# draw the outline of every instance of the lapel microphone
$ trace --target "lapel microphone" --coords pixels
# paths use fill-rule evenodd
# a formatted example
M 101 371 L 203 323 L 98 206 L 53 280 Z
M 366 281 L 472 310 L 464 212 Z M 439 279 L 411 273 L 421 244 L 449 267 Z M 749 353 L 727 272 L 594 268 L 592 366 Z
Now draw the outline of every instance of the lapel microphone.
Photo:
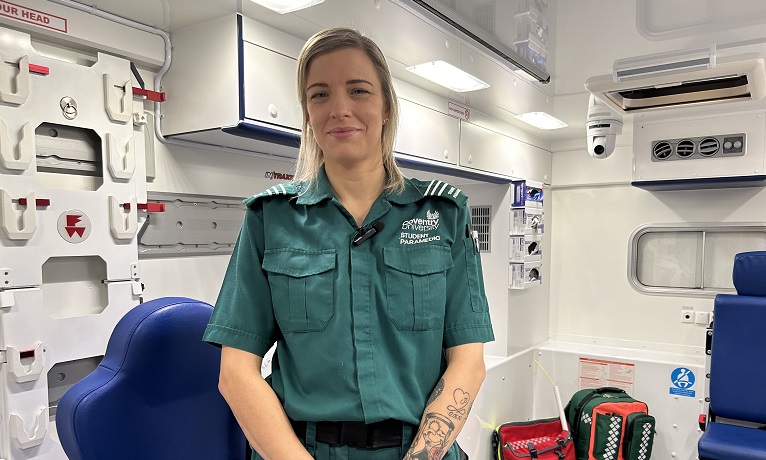
M 384 228 L 384 223 L 382 220 L 378 220 L 373 222 L 370 228 L 361 230 L 357 234 L 357 235 L 352 242 L 352 246 L 358 246 L 367 240 L 374 236 Z

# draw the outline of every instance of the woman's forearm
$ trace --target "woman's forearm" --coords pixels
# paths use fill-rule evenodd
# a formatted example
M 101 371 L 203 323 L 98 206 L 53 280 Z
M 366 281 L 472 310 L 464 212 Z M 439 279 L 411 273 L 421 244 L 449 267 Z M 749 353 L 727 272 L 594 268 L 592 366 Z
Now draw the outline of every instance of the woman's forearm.
M 451 355 L 448 349 L 448 366 L 426 405 L 419 429 L 404 460 L 415 460 L 424 459 L 433 460 L 443 458 L 465 424 L 473 402 L 485 376 L 485 369 L 483 359 L 483 346 L 479 344 L 469 344 Z
M 274 459 L 313 459 L 295 434 L 280 402 L 273 390 L 260 374 L 261 357 L 225 346 L 222 351 L 221 372 L 219 382 L 220 392 L 226 400 L 250 443 L 259 454 L 267 460 Z

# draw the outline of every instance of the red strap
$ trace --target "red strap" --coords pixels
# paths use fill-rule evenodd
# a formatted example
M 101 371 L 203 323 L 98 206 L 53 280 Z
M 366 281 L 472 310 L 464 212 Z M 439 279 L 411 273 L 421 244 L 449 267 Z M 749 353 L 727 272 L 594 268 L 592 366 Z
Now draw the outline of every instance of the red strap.
M 148 100 L 158 102 L 164 102 L 166 99 L 166 94 L 163 92 L 159 92 L 148 90 L 141 88 L 137 87 L 133 87 L 133 95 L 144 96 Z
M 165 203 L 153 202 L 146 203 L 137 203 L 137 209 L 145 211 L 149 213 L 165 212 Z M 123 206 L 124 209 L 129 210 L 132 204 L 128 203 L 124 203 Z
M 50 71 L 48 67 L 38 65 L 30 64 L 28 66 L 30 72 L 42 75 L 49 75 Z
M 36 200 L 36 206 L 41 207 L 46 207 L 51 205 L 51 200 L 49 199 L 43 199 L 39 198 L 37 199 Z M 27 204 L 27 199 L 25 198 L 19 198 L 18 201 L 19 205 L 26 206 Z

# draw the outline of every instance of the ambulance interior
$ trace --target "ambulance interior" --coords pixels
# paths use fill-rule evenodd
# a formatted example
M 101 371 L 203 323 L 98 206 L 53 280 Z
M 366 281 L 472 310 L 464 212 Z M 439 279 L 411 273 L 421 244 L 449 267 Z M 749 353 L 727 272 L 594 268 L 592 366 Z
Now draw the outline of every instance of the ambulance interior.
M 708 338 L 716 294 L 735 294 L 731 275 L 735 253 L 766 249 L 766 70 L 766 4 L 760 1 L 682 0 L 328 0 L 283 15 L 249 0 L 0 0 L 0 269 L 0 392 L 0 459 L 66 459 L 56 432 L 55 411 L 60 395 L 98 366 L 115 323 L 140 302 L 170 296 L 187 297 L 214 304 L 243 216 L 242 200 L 292 178 L 302 120 L 294 86 L 296 56 L 307 38 L 325 27 L 352 26 L 374 39 L 388 59 L 402 108 L 396 155 L 408 176 L 450 183 L 468 193 L 481 243 L 481 259 L 496 341 L 485 345 L 487 376 L 458 442 L 471 459 L 494 458 L 490 438 L 498 424 L 559 415 L 548 372 L 566 402 L 579 388 L 618 387 L 646 403 L 657 422 L 652 459 L 696 459 L 708 409 Z M 435 61 L 447 62 L 489 85 L 483 89 L 456 92 L 407 69 Z M 536 128 L 516 116 L 544 111 L 564 126 Z M 741 374 L 752 380 L 760 363 L 749 362 Z

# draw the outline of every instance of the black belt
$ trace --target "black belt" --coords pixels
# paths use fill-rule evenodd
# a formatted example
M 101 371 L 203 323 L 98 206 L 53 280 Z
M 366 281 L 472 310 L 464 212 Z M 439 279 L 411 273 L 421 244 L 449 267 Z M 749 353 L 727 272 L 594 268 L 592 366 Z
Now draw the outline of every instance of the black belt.
M 349 446 L 373 449 L 387 447 L 396 447 L 401 446 L 404 427 L 410 425 L 400 421 L 390 419 L 370 424 L 362 422 L 316 422 L 316 441 L 335 446 L 345 445 Z M 298 438 L 306 439 L 307 422 L 289 420 Z

